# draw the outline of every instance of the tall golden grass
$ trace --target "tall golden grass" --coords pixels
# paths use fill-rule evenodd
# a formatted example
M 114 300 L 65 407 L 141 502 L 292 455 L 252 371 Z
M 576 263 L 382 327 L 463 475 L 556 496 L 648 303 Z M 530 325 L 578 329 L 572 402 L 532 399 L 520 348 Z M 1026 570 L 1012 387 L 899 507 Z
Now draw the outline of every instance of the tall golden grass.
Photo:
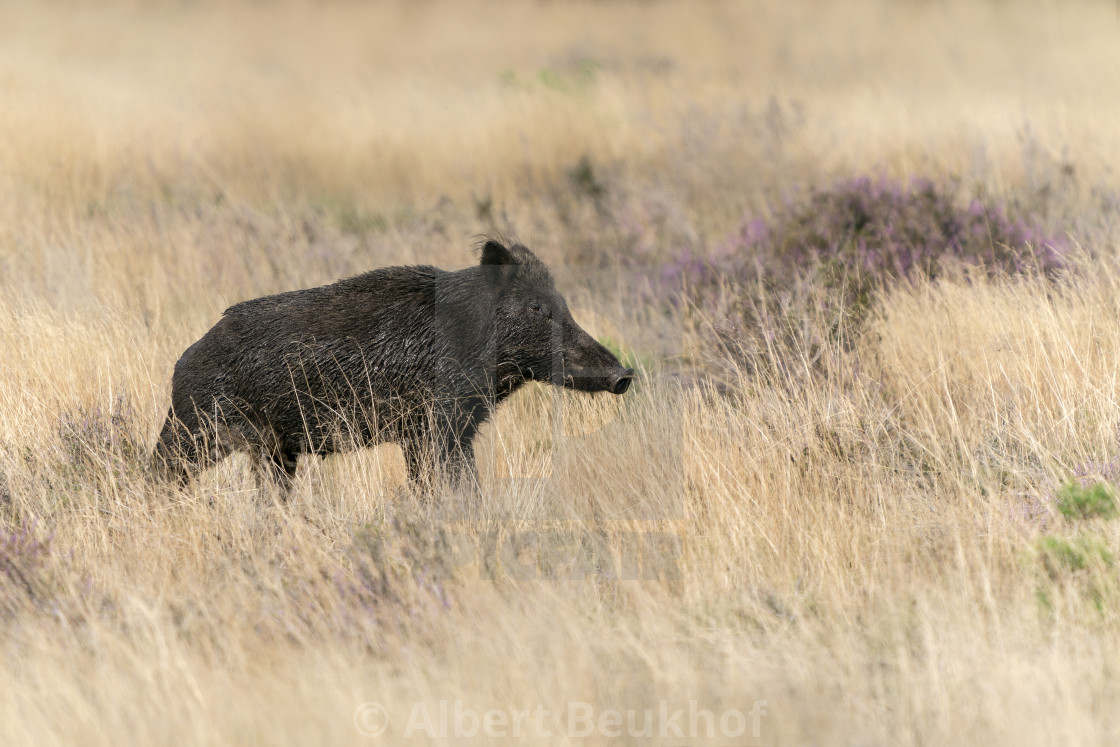
M 1120 587 L 1115 523 L 1062 519 L 1051 498 L 1074 473 L 1109 477 L 1120 448 L 1120 275 L 1112 245 L 1120 58 L 1116 11 L 1111 3 L 531 3 L 3 5 L 0 9 L 0 739 L 5 744 L 327 744 L 488 743 L 481 714 L 500 711 L 511 744 L 575 743 L 570 703 L 593 709 L 590 744 L 1111 744 L 1119 735 Z M 618 342 L 640 366 L 640 383 L 619 402 L 528 388 L 480 436 L 481 496 L 411 493 L 395 446 L 307 463 L 287 504 L 258 489 L 246 463 L 234 457 L 181 491 L 151 482 L 143 465 L 169 401 L 170 374 L 177 356 L 233 302 L 396 263 L 470 264 L 472 236 L 492 229 L 516 233 L 553 265 L 591 266 L 597 283 L 564 286 L 591 331 Z M 884 291 L 856 343 L 828 348 L 824 373 L 795 349 L 754 368 L 712 341 L 721 321 L 692 308 L 655 308 L 610 258 L 637 246 L 654 265 L 686 247 L 702 249 L 800 189 L 854 173 L 942 178 L 1038 209 L 1049 229 L 1080 241 L 1073 280 L 963 278 Z M 653 736 L 614 736 L 610 709 L 653 713 Z M 440 702 L 481 719 L 473 738 L 439 724 Z M 433 717 L 436 734 L 405 730 L 421 705 Z M 730 737 L 718 718 L 736 711 L 745 731 Z M 514 731 L 515 710 L 549 714 Z M 827 319 L 803 320 L 827 341 Z

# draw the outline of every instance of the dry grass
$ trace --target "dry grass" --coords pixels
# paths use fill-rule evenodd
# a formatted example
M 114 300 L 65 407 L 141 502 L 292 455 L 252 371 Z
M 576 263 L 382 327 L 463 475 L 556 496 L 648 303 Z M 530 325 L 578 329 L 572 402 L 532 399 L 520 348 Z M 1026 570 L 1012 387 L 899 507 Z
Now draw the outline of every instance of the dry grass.
M 744 714 L 746 732 L 727 744 L 1110 744 L 1120 738 L 1118 525 L 1061 519 L 1050 497 L 1076 470 L 1116 478 L 1120 428 L 1120 273 L 1113 249 L 1120 68 L 1112 3 L 867 3 L 518 3 L 147 5 L 94 9 L 83 3 L 0 7 L 0 743 L 9 744 L 364 744 L 376 701 L 390 716 L 383 744 L 487 742 L 485 738 L 403 736 L 416 703 L 426 704 L 439 730 L 439 708 L 566 713 L 570 702 L 654 712 L 654 738 L 589 736 L 588 743 L 720 744 L 690 729 L 688 707 Z M 405 261 L 464 267 L 472 235 L 494 229 L 517 232 L 553 264 L 577 266 L 590 280 L 565 286 L 591 329 L 624 345 L 641 365 L 641 382 L 622 402 L 525 390 L 481 437 L 482 497 L 408 493 L 399 452 L 391 446 L 307 465 L 287 505 L 259 492 L 243 461 L 228 461 L 183 492 L 152 484 L 142 466 L 167 406 L 175 358 L 233 301 Z M 794 348 L 755 368 L 713 342 L 714 319 L 649 303 L 617 261 L 631 255 L 650 265 L 716 245 L 749 210 L 764 212 L 791 191 L 857 172 L 954 179 L 1026 207 L 1085 247 L 1071 281 L 964 279 L 901 289 L 880 298 L 862 336 L 811 363 Z M 530 717 L 513 743 L 570 743 L 552 720 L 537 728 Z M 659 719 L 660 704 L 684 709 L 682 738 Z M 750 709 L 767 701 L 756 737 Z

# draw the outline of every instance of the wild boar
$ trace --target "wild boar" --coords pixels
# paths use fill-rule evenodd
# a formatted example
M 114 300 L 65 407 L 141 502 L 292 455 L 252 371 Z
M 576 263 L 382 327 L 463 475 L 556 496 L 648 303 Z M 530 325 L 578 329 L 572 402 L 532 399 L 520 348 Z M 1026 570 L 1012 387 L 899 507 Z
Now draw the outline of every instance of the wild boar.
M 247 451 L 263 471 L 287 490 L 301 454 L 323 455 L 392 441 L 402 446 L 412 481 L 443 473 L 457 480 L 476 476 L 473 440 L 477 431 L 503 401 L 530 380 L 590 392 L 626 393 L 635 374 L 575 322 L 547 267 L 526 246 L 490 239 L 483 244 L 480 264 L 453 273 L 427 266 L 381 268 L 324 286 L 249 300 L 229 308 L 218 323 L 184 352 L 173 370 L 171 407 L 152 458 L 163 472 L 184 482 L 204 466 L 237 450 Z

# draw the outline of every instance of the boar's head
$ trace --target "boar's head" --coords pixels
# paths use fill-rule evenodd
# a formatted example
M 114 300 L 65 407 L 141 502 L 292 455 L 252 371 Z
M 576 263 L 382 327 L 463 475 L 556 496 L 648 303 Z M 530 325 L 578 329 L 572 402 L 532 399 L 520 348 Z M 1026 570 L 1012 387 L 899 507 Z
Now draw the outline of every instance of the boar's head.
M 618 359 L 577 324 L 556 288 L 549 269 L 529 250 L 518 243 L 508 247 L 496 240 L 488 240 L 482 248 L 481 266 L 487 280 L 496 291 L 494 326 L 499 382 L 542 381 L 567 388 L 591 392 L 608 391 L 619 395 L 628 390 L 635 372 L 621 365 Z

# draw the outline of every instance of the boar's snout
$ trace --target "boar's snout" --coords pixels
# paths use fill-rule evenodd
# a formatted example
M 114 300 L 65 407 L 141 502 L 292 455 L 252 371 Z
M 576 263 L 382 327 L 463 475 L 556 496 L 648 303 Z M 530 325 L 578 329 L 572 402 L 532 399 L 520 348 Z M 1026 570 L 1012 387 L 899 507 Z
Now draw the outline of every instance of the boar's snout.
M 632 382 L 634 374 L 633 369 L 627 368 L 620 375 L 616 377 L 611 385 L 610 390 L 613 394 L 620 395 L 625 393 L 629 388 Z
M 633 369 L 625 368 L 617 363 L 613 365 L 583 366 L 565 365 L 562 374 L 554 379 L 554 383 L 567 388 L 591 392 L 608 391 L 619 396 L 626 392 L 632 383 L 634 375 Z
M 562 372 L 553 382 L 567 388 L 593 392 L 606 391 L 619 395 L 627 391 L 634 378 L 634 370 L 623 366 L 613 353 L 572 322 L 566 337 L 566 343 L 562 358 Z
M 616 395 L 621 395 L 627 391 L 633 379 L 634 370 L 627 368 L 613 380 L 610 387 L 610 391 Z

